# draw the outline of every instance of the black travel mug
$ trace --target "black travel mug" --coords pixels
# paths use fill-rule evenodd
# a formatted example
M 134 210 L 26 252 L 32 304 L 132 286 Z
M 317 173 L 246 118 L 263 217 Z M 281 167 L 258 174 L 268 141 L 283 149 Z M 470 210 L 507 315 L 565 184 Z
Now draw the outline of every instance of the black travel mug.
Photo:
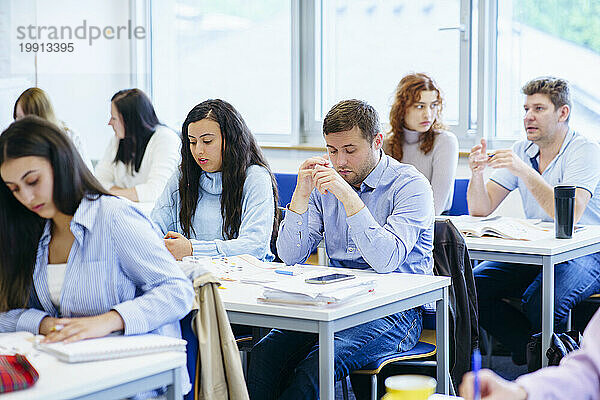
M 559 185 L 554 187 L 555 211 L 554 219 L 555 223 L 555 237 L 561 239 L 568 239 L 572 237 L 573 231 L 574 212 L 575 190 L 575 186 L 565 185 Z

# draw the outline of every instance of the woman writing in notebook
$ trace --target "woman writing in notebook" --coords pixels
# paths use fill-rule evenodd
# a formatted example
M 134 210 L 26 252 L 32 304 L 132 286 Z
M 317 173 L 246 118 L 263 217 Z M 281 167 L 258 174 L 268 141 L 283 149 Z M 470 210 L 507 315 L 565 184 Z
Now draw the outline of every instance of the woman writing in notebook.
M 450 208 L 452 203 L 455 174 L 458 161 L 458 140 L 453 133 L 445 130 L 441 120 L 443 101 L 440 89 L 432 78 L 422 73 L 411 73 L 402 78 L 396 90 L 395 99 L 390 112 L 391 133 L 385 141 L 384 148 L 385 153 L 404 163 L 413 165 L 430 181 L 433 191 L 435 214 L 439 215 Z
M 158 120 L 153 106 L 147 95 L 138 88 L 118 91 L 111 99 L 111 114 L 108 124 L 112 127 L 115 134 L 95 170 L 95 175 L 105 189 L 112 194 L 125 197 L 133 201 L 153 203 L 163 190 L 167 181 L 175 170 L 179 162 L 179 138 L 177 134 Z
M 118 331 L 131 335 L 151 332 L 176 337 L 180 336 L 179 320 L 190 311 L 193 298 L 193 288 L 164 246 L 160 237 L 153 229 L 151 221 L 129 203 L 107 193 L 85 166 L 71 141 L 55 125 L 31 115 L 13 123 L 0 135 L 0 282 L 0 332 L 25 331 L 45 335 L 45 342 L 70 342 L 102 336 Z
M 180 171 L 174 174 L 156 204 L 151 216 L 165 236 L 165 244 L 174 257 L 179 260 L 188 255 L 227 256 L 249 254 L 266 261 L 274 259 L 270 246 L 277 209 L 277 185 L 266 160 L 241 115 L 227 102 L 217 99 L 202 102 L 191 110 L 183 124 L 182 131 L 181 162 Z

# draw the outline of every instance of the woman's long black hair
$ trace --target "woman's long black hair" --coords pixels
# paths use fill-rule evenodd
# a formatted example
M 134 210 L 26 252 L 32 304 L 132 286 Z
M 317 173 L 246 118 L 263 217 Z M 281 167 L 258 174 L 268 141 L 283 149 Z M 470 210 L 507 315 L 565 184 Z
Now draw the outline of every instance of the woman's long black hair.
M 124 138 L 120 140 L 114 163 L 121 161 L 133 171 L 138 172 L 142 162 L 147 145 L 160 122 L 158 119 L 151 101 L 145 93 L 139 89 L 134 88 L 120 91 L 114 94 L 111 101 L 122 116 L 125 134 Z
M 274 199 L 275 216 L 274 220 L 273 235 L 277 235 L 277 230 L 279 217 L 277 184 L 265 158 L 254 137 L 240 114 L 231 104 L 219 99 L 211 99 L 196 105 L 188 114 L 182 126 L 181 169 L 179 188 L 181 203 L 179 217 L 182 230 L 188 238 L 193 231 L 192 220 L 195 213 L 199 198 L 199 183 L 203 170 L 199 167 L 191 153 L 188 135 L 188 128 L 190 124 L 204 119 L 208 119 L 218 123 L 222 134 L 222 180 L 221 213 L 223 219 L 222 232 L 224 238 L 232 239 L 238 236 L 241 223 L 243 187 L 246 179 L 246 170 L 252 165 L 258 165 L 266 168 L 271 177 Z
M 53 170 L 53 202 L 58 210 L 67 215 L 74 215 L 83 197 L 93 199 L 106 193 L 100 184 L 88 169 L 69 138 L 54 124 L 35 116 L 28 116 L 11 124 L 0 136 L 0 166 L 7 161 L 29 156 L 41 157 L 49 161 Z M 0 312 L 26 307 L 31 289 L 38 245 L 46 220 L 31 211 L 17 200 L 0 176 Z

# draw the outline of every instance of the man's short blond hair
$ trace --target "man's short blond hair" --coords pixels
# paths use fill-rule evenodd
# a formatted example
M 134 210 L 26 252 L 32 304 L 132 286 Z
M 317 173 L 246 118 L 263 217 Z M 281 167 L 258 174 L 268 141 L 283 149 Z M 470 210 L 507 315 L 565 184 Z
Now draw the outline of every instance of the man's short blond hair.
M 570 110 L 572 107 L 569 83 L 564 79 L 548 76 L 543 77 L 539 77 L 531 80 L 524 85 L 521 90 L 524 95 L 544 94 L 548 95 L 556 110 L 564 105 L 568 105 Z M 570 114 L 567 120 L 568 121 Z

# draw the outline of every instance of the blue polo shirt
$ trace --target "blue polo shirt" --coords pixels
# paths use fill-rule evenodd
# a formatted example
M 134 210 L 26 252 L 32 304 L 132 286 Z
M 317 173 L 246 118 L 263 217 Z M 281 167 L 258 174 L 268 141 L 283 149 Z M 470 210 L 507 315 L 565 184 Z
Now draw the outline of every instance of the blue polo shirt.
M 544 180 L 551 186 L 559 185 L 572 185 L 587 190 L 592 195 L 579 223 L 593 225 L 600 225 L 600 145 L 596 142 L 589 139 L 569 129 L 560 150 L 541 175 Z M 524 181 L 514 175 L 507 169 L 499 169 L 494 172 L 490 179 L 510 191 L 518 188 L 526 217 L 548 221 L 552 221 L 551 217 L 546 213 L 526 186 Z M 539 146 L 530 141 L 524 140 L 514 144 L 512 148 L 513 152 L 536 170 L 538 170 L 539 154 Z

